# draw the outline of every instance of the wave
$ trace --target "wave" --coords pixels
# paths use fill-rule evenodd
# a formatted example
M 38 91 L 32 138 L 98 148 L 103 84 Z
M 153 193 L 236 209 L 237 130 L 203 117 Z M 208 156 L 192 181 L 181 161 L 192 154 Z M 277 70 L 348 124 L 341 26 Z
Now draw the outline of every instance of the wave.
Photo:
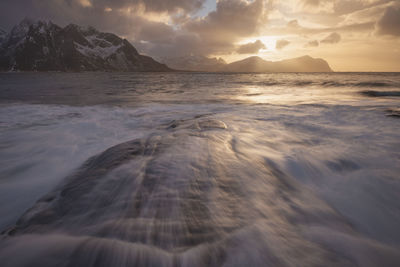
M 400 91 L 378 91 L 370 90 L 367 90 L 359 92 L 363 95 L 371 97 L 400 97 Z
M 399 118 L 400 118 L 400 109 L 388 109 L 386 110 L 386 114 L 388 117 Z
M 330 88 L 331 87 L 354 87 L 377 88 L 395 88 L 400 86 L 400 84 L 393 82 L 377 82 L 373 81 L 363 82 L 356 82 L 352 81 L 346 82 L 340 82 L 336 80 L 325 80 L 321 81 L 317 79 L 317 80 L 313 81 L 309 80 L 294 80 L 284 81 L 280 80 L 274 81 L 247 82 L 242 82 L 238 84 L 245 84 L 249 85 L 253 84 L 257 86 L 266 87 L 282 86 L 307 87 L 311 86 L 316 87 Z
M 347 219 L 282 169 L 275 159 L 255 153 L 246 143 L 231 132 L 232 126 L 228 121 L 207 116 L 198 116 L 171 121 L 162 125 L 158 131 L 146 137 L 118 144 L 91 158 L 54 190 L 42 198 L 18 220 L 15 226 L 5 232 L 1 241 L 0 262 L 7 262 L 8 266 L 172 266 L 265 266 L 265 262 L 277 266 L 290 266 L 294 262 L 300 266 L 353 266 L 367 262 L 373 266 L 383 262 L 387 266 L 398 266 L 400 259 L 398 251 L 376 241 L 361 237 L 357 231 Z M 343 159 L 324 162 L 328 169 L 337 172 L 355 172 L 360 168 L 356 163 Z M 301 134 L 305 135 L 306 129 L 302 129 Z M 314 126 L 310 131 L 315 132 Z
M 362 82 L 356 83 L 352 86 L 361 87 L 391 87 L 396 85 L 385 82 L 373 82 L 369 81 L 371 82 Z

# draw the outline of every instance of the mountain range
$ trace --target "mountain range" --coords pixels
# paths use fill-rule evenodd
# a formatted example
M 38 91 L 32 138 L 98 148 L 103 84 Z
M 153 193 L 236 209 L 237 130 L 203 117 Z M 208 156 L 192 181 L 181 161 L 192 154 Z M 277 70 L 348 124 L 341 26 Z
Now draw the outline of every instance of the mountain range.
M 160 58 L 161 63 L 148 56 L 141 55 L 130 42 L 114 34 L 101 32 L 92 27 L 83 27 L 73 24 L 61 27 L 51 22 L 39 21 L 25 19 L 8 33 L 0 30 L 0 71 L 171 71 L 175 70 L 188 71 L 231 72 L 331 72 L 332 70 L 324 59 L 318 59 L 307 56 L 275 62 L 263 60 L 262 58 L 255 56 L 228 64 L 222 58 L 210 58 L 198 55 L 191 55 L 178 57 Z
M 304 56 L 296 58 L 273 62 L 264 60 L 260 57 L 254 56 L 255 57 L 250 57 L 240 61 L 238 61 L 228 64 L 222 68 L 222 71 L 229 72 L 291 72 L 333 72 L 329 65 L 325 60 L 317 58 L 313 58 L 309 56 Z
M 257 56 L 249 57 L 245 59 L 228 64 L 222 58 L 208 58 L 203 56 L 189 55 L 190 56 L 175 58 L 166 58 L 160 59 L 160 61 L 175 69 L 180 70 L 200 71 L 223 72 L 302 72 L 333 72 L 329 65 L 325 60 L 306 56 L 274 62 L 265 60 Z
M 92 27 L 81 27 L 77 25 L 70 24 L 63 28 L 51 22 L 35 21 L 24 19 L 20 24 L 16 26 L 7 34 L 2 36 L 0 46 L 0 70 L 5 71 L 13 70 L 28 71 L 145 71 L 172 71 L 167 66 L 156 61 L 150 57 L 141 55 L 138 52 L 128 41 L 117 36 L 111 33 L 103 33 L 98 31 Z

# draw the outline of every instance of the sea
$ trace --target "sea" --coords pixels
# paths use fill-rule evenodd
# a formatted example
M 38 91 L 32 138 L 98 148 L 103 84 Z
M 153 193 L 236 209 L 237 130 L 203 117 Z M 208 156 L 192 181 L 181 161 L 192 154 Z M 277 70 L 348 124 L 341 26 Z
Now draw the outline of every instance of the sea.
M 163 266 L 167 267 L 240 266 L 400 266 L 400 73 L 272 73 L 268 74 L 234 73 L 60 73 L 0 73 L 0 266 L 67 266 Z

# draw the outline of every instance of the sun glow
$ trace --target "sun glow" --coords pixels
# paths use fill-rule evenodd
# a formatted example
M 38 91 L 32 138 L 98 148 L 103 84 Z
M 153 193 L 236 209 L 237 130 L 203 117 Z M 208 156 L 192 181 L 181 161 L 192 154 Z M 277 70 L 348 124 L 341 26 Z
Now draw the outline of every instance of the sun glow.
M 260 36 L 256 37 L 245 39 L 239 43 L 241 45 L 259 40 L 266 46 L 266 49 L 262 49 L 258 52 L 261 53 L 269 51 L 276 51 L 276 44 L 277 40 L 281 37 L 277 36 Z
M 236 45 L 239 46 L 246 44 L 253 43 L 259 40 L 266 46 L 266 49 L 260 49 L 257 53 L 249 55 L 250 54 L 241 54 L 235 53 L 224 55 L 212 55 L 211 57 L 218 56 L 216 57 L 221 57 L 229 63 L 240 60 L 252 55 L 255 56 L 259 56 L 265 59 L 275 61 L 280 60 L 287 57 L 287 51 L 283 54 L 281 50 L 276 50 L 276 44 L 278 40 L 284 38 L 284 36 L 274 36 L 262 36 L 254 37 L 243 39 Z

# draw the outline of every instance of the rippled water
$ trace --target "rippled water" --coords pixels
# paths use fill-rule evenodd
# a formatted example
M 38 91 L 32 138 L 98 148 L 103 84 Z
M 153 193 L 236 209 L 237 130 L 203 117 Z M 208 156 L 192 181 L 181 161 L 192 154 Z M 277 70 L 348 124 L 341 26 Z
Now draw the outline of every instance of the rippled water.
M 131 74 L 96 73 L 71 74 L 53 73 L 0 74 L 0 227 L 3 232 L 0 241 L 0 266 L 400 266 L 400 74 L 215 74 L 211 73 Z

